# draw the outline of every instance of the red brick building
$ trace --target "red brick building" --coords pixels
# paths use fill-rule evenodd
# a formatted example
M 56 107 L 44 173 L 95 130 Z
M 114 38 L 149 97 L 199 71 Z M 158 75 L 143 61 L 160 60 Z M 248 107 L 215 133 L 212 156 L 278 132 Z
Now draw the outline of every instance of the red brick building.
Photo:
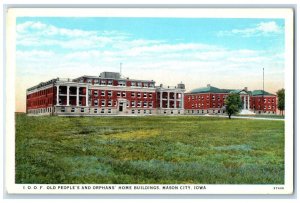
M 183 96 L 185 89 L 184 83 L 174 87 L 160 85 L 156 87 L 154 80 L 138 80 L 126 78 L 121 78 L 120 73 L 110 72 L 104 72 L 97 76 L 83 76 L 72 80 L 59 78 L 44 82 L 27 89 L 27 98 L 26 111 L 28 114 L 41 115 L 104 115 L 108 114 L 117 115 L 136 114 L 140 115 L 147 114 L 184 114 L 184 103 Z
M 207 85 L 207 87 L 199 88 L 193 90 L 185 94 L 184 99 L 184 108 L 186 114 L 225 114 L 225 100 L 227 96 L 231 93 L 237 93 L 241 96 L 242 104 L 243 108 L 241 114 L 276 114 L 277 104 L 277 99 L 276 95 L 271 94 L 265 91 L 259 90 L 250 91 L 246 88 L 238 90 L 239 89 L 222 89 Z

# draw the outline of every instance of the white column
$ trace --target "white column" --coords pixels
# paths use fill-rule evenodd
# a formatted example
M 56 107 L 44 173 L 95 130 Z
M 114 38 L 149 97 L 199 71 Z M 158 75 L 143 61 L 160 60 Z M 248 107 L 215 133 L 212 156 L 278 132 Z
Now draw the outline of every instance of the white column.
M 246 96 L 244 96 L 244 109 L 246 109 Z
M 88 106 L 88 87 L 86 87 L 86 106 Z
M 170 108 L 170 92 L 167 92 L 167 108 Z
M 57 96 L 56 105 L 59 105 L 59 85 L 57 85 Z
M 76 97 L 76 106 L 79 106 L 79 86 L 77 86 Z
M 248 95 L 248 108 L 250 111 L 250 95 Z
M 67 107 L 69 104 L 69 95 L 70 97 L 69 92 L 69 86 L 67 86 Z
M 160 92 L 160 108 L 162 108 L 162 96 L 163 92 L 161 90 Z
M 177 98 L 177 94 L 178 93 L 174 92 L 174 107 L 176 110 L 177 106 L 176 108 Z

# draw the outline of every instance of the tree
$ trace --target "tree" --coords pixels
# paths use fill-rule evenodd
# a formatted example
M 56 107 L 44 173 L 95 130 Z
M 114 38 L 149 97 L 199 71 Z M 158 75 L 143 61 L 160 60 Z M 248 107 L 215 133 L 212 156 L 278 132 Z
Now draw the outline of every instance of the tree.
M 232 115 L 239 112 L 242 108 L 242 102 L 239 94 L 233 93 L 234 94 L 229 94 L 225 100 L 225 110 L 229 117 L 229 119 L 231 119 L 231 115 Z
M 280 111 L 281 115 L 283 115 L 283 111 L 285 110 L 285 89 L 283 88 L 279 90 L 276 92 L 278 98 L 278 102 L 277 106 Z

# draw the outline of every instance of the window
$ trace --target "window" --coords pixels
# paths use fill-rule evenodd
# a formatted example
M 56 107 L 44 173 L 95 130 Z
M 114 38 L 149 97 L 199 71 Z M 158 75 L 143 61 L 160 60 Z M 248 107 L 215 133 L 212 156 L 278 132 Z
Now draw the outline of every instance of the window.
M 204 112 L 204 110 L 202 110 L 202 115 Z
M 101 106 L 104 107 L 106 105 L 105 100 L 102 100 L 101 102 Z
M 194 112 L 194 110 L 192 110 L 192 115 Z
M 147 106 L 147 102 L 144 102 L 143 105 L 144 108 L 148 107 Z
M 114 106 L 117 106 L 117 102 L 118 101 L 114 100 Z
M 149 83 L 149 87 L 154 87 L 154 83 Z
M 94 83 L 98 83 L 99 81 L 100 80 L 96 79 L 95 78 Z
M 122 92 L 122 97 L 126 97 L 126 92 Z
M 101 92 L 101 96 L 105 96 L 105 91 L 103 89 Z
M 118 81 L 118 86 L 126 86 L 126 85 L 125 81 Z
M 135 92 L 131 92 L 131 97 L 135 98 L 133 97 L 135 97 Z
M 111 113 L 111 109 L 108 109 L 108 113 Z
M 152 93 L 149 93 L 149 98 L 152 99 Z
M 148 87 L 148 83 L 143 83 L 143 87 Z
M 153 106 L 153 102 L 149 102 L 149 108 L 152 108 Z
M 152 112 L 153 111 L 149 110 L 149 114 L 152 114 Z
M 137 97 L 140 98 L 141 98 L 141 93 L 137 93 Z
M 138 114 L 140 114 L 140 110 L 138 110 Z
M 117 92 L 117 97 L 120 97 L 121 96 L 121 92 Z
M 97 113 L 98 111 L 98 109 L 96 107 L 94 110 L 94 113 Z
M 136 86 L 136 83 L 135 82 L 131 82 L 131 86 L 134 87 Z
M 135 112 L 135 110 L 130 111 L 132 112 L 133 115 Z
M 171 114 L 173 114 L 173 110 L 171 110 Z
M 140 82 L 138 82 L 137 85 L 138 87 L 142 87 L 142 83 Z
M 147 93 L 143 93 L 143 97 L 146 98 L 147 98 Z
M 112 85 L 112 80 L 108 80 L 108 85 L 112 86 L 110 85 Z
M 96 100 L 98 99 L 94 100 L 94 106 L 98 106 L 98 100 Z
M 87 83 L 92 83 L 92 79 L 87 79 Z
M 112 96 L 112 91 L 108 91 L 108 96 Z
M 61 112 L 65 112 L 65 107 L 62 107 L 61 110 Z
M 101 109 L 101 113 L 103 114 L 104 113 L 104 109 Z
M 137 105 L 137 107 L 141 107 L 141 101 L 139 101 Z
M 132 101 L 131 103 L 131 107 L 135 107 L 135 101 Z
M 164 112 L 165 115 L 167 113 L 165 109 Z
M 112 100 L 109 100 L 108 102 L 108 106 L 112 106 Z
M 148 111 L 144 110 L 144 114 L 148 113 L 146 112 Z
M 106 85 L 106 80 L 101 80 L 101 85 Z

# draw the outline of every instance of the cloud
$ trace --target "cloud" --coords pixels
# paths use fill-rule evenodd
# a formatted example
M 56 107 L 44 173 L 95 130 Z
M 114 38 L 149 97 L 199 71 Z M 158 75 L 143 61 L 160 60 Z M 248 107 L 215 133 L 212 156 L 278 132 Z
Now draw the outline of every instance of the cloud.
M 67 49 L 89 49 L 98 47 L 111 46 L 129 37 L 129 35 L 125 33 L 114 31 L 97 31 L 74 29 L 70 29 L 62 28 L 47 24 L 39 22 L 28 21 L 17 25 L 16 29 L 17 31 L 17 46 L 26 47 L 44 47 L 46 46 L 51 47 L 55 47 Z
M 246 37 L 265 36 L 269 36 L 283 33 L 283 28 L 280 26 L 274 21 L 269 21 L 271 22 L 261 22 L 252 27 L 243 29 L 234 29 L 227 31 L 219 31 L 217 34 L 217 36 L 239 36 Z
M 101 30 L 97 31 L 91 30 L 67 29 L 39 22 L 28 21 L 17 25 L 17 76 L 21 78 L 35 77 L 34 82 L 24 82 L 25 80 L 18 81 L 24 89 L 33 85 L 38 81 L 45 81 L 56 77 L 73 78 L 83 75 L 97 75 L 103 71 L 119 71 L 119 63 L 123 62 L 123 74 L 128 77 L 139 79 L 154 79 L 158 84 L 175 85 L 181 81 L 185 83 L 188 90 L 211 83 L 216 86 L 232 88 L 232 87 L 247 86 L 251 89 L 251 83 L 255 87 L 257 78 L 262 78 L 257 70 L 263 67 L 270 70 L 269 75 L 277 80 L 284 77 L 278 71 L 284 68 L 284 53 L 272 49 L 268 50 L 240 49 L 225 47 L 211 43 L 187 42 L 183 40 L 168 41 L 167 39 L 153 39 L 137 38 L 130 33 L 124 33 L 112 30 Z M 256 36 L 282 33 L 283 28 L 272 21 L 259 23 L 252 27 L 246 29 L 223 31 L 226 35 Z

